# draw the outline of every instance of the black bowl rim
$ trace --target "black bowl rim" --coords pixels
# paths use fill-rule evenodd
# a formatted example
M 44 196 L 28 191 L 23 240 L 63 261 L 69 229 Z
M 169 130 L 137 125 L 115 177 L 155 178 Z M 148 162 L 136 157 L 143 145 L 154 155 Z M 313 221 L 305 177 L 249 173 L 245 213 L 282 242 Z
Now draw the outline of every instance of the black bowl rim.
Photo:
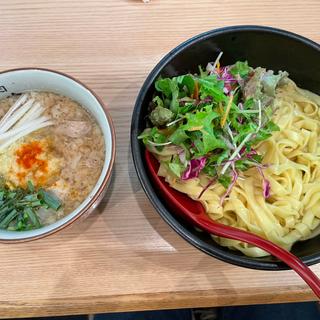
M 178 221 L 175 218 L 165 206 L 159 198 L 149 178 L 143 163 L 142 156 L 139 151 L 139 142 L 137 138 L 138 133 L 138 117 L 135 117 L 141 110 L 143 100 L 150 86 L 152 85 L 163 69 L 174 57 L 187 48 L 199 41 L 205 40 L 211 37 L 222 34 L 226 34 L 237 31 L 260 32 L 265 32 L 280 35 L 301 42 L 310 47 L 319 51 L 320 55 L 320 45 L 312 40 L 292 32 L 272 27 L 253 25 L 235 25 L 211 30 L 197 35 L 185 41 L 173 49 L 160 60 L 152 70 L 144 82 L 137 97 L 132 115 L 130 139 L 131 139 L 131 151 L 136 172 L 143 189 L 155 209 L 166 222 L 174 230 L 183 238 L 195 247 L 207 254 L 225 262 L 239 266 L 253 269 L 266 270 L 289 270 L 288 266 L 281 262 L 271 262 L 254 260 L 248 257 L 235 255 L 216 247 L 212 247 L 200 239 L 197 238 Z M 320 253 L 312 255 L 306 256 L 301 260 L 308 265 L 312 265 L 320 262 Z

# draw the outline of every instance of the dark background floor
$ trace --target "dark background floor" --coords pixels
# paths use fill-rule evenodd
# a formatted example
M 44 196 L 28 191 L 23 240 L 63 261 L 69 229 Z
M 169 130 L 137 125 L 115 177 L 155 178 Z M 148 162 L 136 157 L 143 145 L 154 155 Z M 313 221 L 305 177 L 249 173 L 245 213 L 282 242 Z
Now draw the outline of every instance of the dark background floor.
M 38 320 L 86 320 L 90 319 L 99 320 L 288 320 L 311 320 L 320 319 L 320 310 L 319 303 L 313 302 L 309 302 L 305 303 L 276 304 L 266 305 L 245 306 L 233 307 L 216 308 L 198 309 L 186 309 L 176 310 L 154 311 L 119 313 L 100 314 L 89 317 L 85 315 L 81 316 L 72 316 L 41 318 L 32 318 Z

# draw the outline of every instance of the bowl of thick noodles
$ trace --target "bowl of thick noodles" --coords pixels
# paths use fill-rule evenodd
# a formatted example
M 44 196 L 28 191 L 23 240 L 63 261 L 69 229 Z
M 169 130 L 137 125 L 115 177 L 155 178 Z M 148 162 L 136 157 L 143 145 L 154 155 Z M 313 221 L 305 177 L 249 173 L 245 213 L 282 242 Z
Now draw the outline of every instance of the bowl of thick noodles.
M 75 221 L 85 217 L 96 207 L 103 197 L 111 175 L 115 154 L 115 136 L 112 121 L 102 102 L 93 91 L 77 80 L 65 74 L 51 70 L 34 68 L 24 68 L 4 71 L 0 73 L 0 241 L 16 242 L 37 239 L 54 233 L 70 225 Z
M 207 214 L 212 220 L 256 234 L 290 251 L 309 265 L 320 261 L 320 88 L 320 45 L 312 41 L 287 31 L 262 26 L 236 26 L 214 30 L 198 35 L 175 48 L 160 61 L 146 79 L 138 96 L 132 118 L 131 137 L 133 159 L 137 173 L 143 188 L 151 202 L 162 217 L 176 232 L 193 245 L 209 255 L 233 264 L 251 268 L 274 270 L 287 269 L 285 265 L 261 249 L 239 241 L 217 237 L 201 231 L 173 211 L 154 185 L 146 164 L 145 154 L 146 149 L 159 164 L 158 175 L 175 190 L 202 204 Z

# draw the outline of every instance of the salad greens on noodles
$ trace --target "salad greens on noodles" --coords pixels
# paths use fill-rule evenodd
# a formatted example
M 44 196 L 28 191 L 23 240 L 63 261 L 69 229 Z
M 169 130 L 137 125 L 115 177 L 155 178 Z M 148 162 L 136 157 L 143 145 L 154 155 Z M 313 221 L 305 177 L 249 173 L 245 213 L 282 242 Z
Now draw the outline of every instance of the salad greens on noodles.
M 186 194 L 191 198 L 201 202 L 210 218 L 221 223 L 254 233 L 288 250 L 295 242 L 308 239 L 320 233 L 320 96 L 298 87 L 288 76 L 287 72 L 274 72 L 261 67 L 253 68 L 245 61 L 238 61 L 231 65 L 220 66 L 221 53 L 215 62 L 208 64 L 205 69 L 199 67 L 198 74 L 187 74 L 169 78 L 159 78 L 155 84 L 155 93 L 150 103 L 146 129 L 139 136 L 147 148 L 159 161 L 158 175 L 164 177 L 172 188 Z M 211 235 L 219 244 L 240 251 L 249 256 L 258 257 L 269 255 L 265 251 L 243 242 Z
M 230 194 L 233 186 L 243 171 L 255 166 L 258 172 L 263 178 L 263 193 L 266 198 L 270 196 L 270 184 L 264 177 L 263 170 L 265 166 L 261 164 L 263 155 L 257 153 L 254 147 L 258 143 L 270 137 L 273 131 L 279 131 L 279 127 L 270 119 L 274 111 L 273 102 L 277 85 L 287 77 L 287 73 L 282 71 L 278 74 L 259 67 L 255 69 L 249 66 L 246 61 L 238 61 L 232 65 L 221 67 L 219 63 L 220 54 L 214 63 L 209 63 L 204 71 L 199 65 L 199 74 L 187 74 L 169 78 L 160 78 L 155 82 L 156 93 L 150 105 L 150 126 L 139 137 L 150 151 L 160 155 L 170 153 L 171 157 L 163 163 L 173 175 L 182 180 L 186 180 L 198 177 L 201 172 L 210 177 L 209 185 L 219 182 L 227 189 L 221 201 Z

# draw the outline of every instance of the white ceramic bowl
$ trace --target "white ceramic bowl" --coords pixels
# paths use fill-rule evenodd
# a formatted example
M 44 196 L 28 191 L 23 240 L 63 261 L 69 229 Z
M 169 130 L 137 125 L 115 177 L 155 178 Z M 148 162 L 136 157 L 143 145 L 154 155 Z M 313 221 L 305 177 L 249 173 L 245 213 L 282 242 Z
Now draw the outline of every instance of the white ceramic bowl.
M 88 196 L 78 208 L 61 219 L 52 224 L 35 230 L 25 231 L 12 231 L 0 230 L 0 241 L 5 242 L 12 242 L 32 240 L 47 236 L 64 228 L 72 223 L 81 217 L 88 215 L 98 204 L 101 201 L 110 178 L 115 156 L 115 133 L 111 118 L 108 114 L 102 102 L 95 93 L 79 81 L 68 75 L 52 70 L 36 68 L 23 68 L 4 71 L 0 73 L 0 100 L 14 93 L 20 93 L 28 91 L 47 91 L 52 92 L 69 97 L 85 107 L 97 121 L 102 130 L 105 142 L 105 159 L 103 168 L 100 176 L 96 184 Z

